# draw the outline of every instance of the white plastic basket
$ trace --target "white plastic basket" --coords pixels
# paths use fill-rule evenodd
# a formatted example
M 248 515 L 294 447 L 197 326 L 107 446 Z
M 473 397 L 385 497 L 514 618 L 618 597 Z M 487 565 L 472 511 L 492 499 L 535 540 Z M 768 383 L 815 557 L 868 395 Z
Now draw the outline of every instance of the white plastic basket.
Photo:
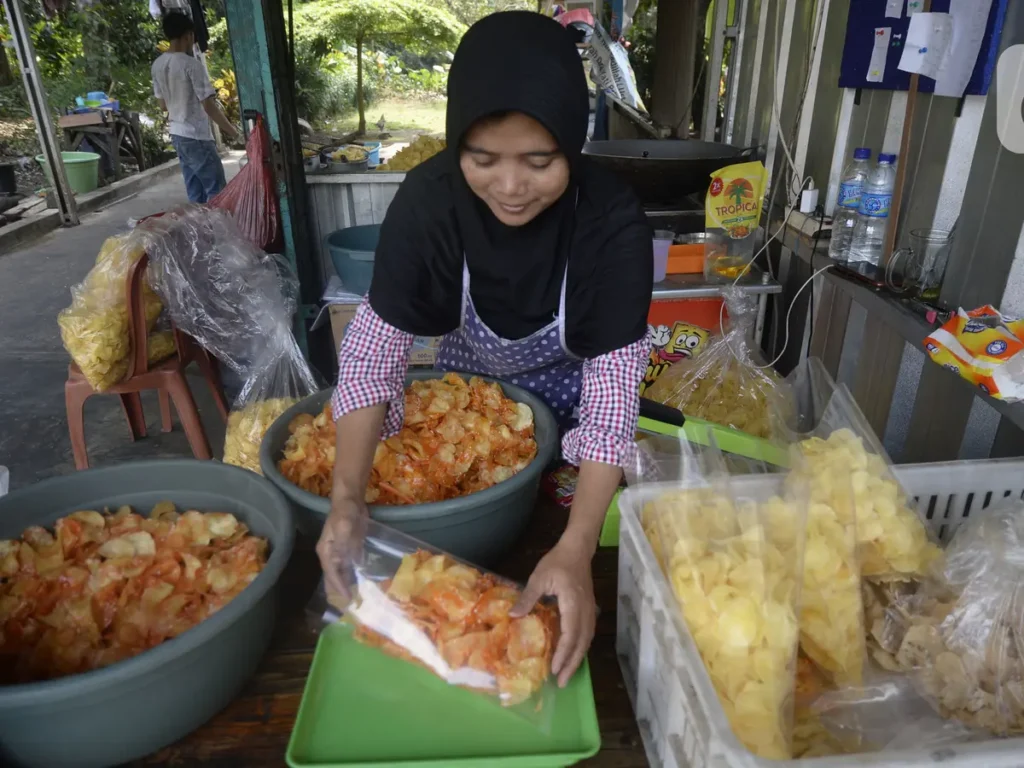
M 744 747 L 734 735 L 672 593 L 642 529 L 638 513 L 647 500 L 663 492 L 664 488 L 650 486 L 627 490 L 620 499 L 621 520 L 616 646 L 627 690 L 633 704 L 648 760 L 656 768 L 851 768 L 858 765 L 876 768 L 914 768 L 939 764 L 956 768 L 1021 768 L 1024 764 L 1024 738 L 993 740 L 926 750 L 908 750 L 776 762 L 757 757 Z M 947 542 L 958 525 L 969 516 L 1004 499 L 1024 499 L 1024 459 L 896 466 L 895 474 L 908 494 L 913 497 L 922 519 L 941 541 Z M 760 496 L 781 488 L 782 475 L 761 475 L 735 479 L 738 491 Z

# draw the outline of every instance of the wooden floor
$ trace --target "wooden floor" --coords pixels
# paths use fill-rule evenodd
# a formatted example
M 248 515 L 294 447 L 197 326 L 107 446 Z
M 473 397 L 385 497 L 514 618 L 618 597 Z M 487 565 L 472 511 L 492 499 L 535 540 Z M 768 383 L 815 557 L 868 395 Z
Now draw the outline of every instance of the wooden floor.
M 297 539 L 294 555 L 282 578 L 282 609 L 277 635 L 255 678 L 235 701 L 215 719 L 185 739 L 133 765 L 191 766 L 237 768 L 281 768 L 317 640 L 304 615 L 305 606 L 320 576 L 312 541 Z M 600 549 L 593 564 L 596 595 L 601 611 L 589 657 L 603 748 L 593 759 L 580 764 L 600 768 L 637 768 L 648 766 L 615 654 L 617 549 Z M 496 569 L 503 575 L 524 582 L 536 562 L 554 544 L 565 524 L 567 513 L 546 500 L 540 501 L 527 532 L 510 557 Z

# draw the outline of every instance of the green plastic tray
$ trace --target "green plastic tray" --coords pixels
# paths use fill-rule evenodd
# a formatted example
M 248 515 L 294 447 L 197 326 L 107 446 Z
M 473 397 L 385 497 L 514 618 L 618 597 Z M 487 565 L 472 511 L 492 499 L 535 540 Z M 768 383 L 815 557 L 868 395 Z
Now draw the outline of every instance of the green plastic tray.
M 285 759 L 291 768 L 414 768 L 450 766 L 482 768 L 553 768 L 568 766 L 597 753 L 601 744 L 589 669 L 585 661 L 568 686 L 556 693 L 551 734 L 544 734 L 520 716 L 502 709 L 481 695 L 446 684 L 426 670 L 356 642 L 347 626 L 331 626 L 321 634 Z
M 718 448 L 725 453 L 779 467 L 788 467 L 788 456 L 784 449 L 764 439 L 733 429 L 688 416 L 683 427 L 666 424 L 641 416 L 637 431 L 682 438 L 697 445 L 708 445 L 710 441 L 708 435 L 713 434 Z M 621 489 L 615 494 L 607 512 L 598 543 L 602 547 L 618 547 L 620 531 L 620 514 L 618 503 L 621 493 Z

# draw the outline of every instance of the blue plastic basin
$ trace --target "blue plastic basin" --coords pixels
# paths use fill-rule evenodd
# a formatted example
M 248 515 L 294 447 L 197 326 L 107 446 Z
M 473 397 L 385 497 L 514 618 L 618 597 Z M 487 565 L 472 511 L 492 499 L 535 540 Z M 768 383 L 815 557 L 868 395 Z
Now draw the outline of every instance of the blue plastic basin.
M 379 239 L 380 225 L 359 225 L 338 230 L 326 236 L 325 243 L 337 273 L 347 291 L 359 295 L 365 295 L 369 289 L 373 273 L 374 255 Z

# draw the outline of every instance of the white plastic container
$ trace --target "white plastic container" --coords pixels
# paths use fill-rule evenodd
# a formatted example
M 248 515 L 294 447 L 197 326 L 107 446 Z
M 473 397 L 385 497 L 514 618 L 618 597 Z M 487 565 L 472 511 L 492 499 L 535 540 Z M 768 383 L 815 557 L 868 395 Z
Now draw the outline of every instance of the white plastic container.
M 616 648 L 626 687 L 634 708 L 649 763 L 655 768 L 921 768 L 939 763 L 948 768 L 1020 768 L 1024 763 L 1024 738 L 1002 739 L 928 749 L 895 751 L 784 761 L 761 759 L 745 748 L 734 735 L 667 581 L 643 532 L 639 516 L 643 503 L 667 489 L 656 485 L 624 491 L 618 504 L 621 512 Z M 1024 499 L 1024 459 L 1011 459 L 896 466 L 895 475 L 909 495 L 913 496 L 921 518 L 942 542 L 947 542 L 963 519 L 1005 499 Z M 781 489 L 782 475 L 759 475 L 733 479 L 735 491 L 764 499 Z

